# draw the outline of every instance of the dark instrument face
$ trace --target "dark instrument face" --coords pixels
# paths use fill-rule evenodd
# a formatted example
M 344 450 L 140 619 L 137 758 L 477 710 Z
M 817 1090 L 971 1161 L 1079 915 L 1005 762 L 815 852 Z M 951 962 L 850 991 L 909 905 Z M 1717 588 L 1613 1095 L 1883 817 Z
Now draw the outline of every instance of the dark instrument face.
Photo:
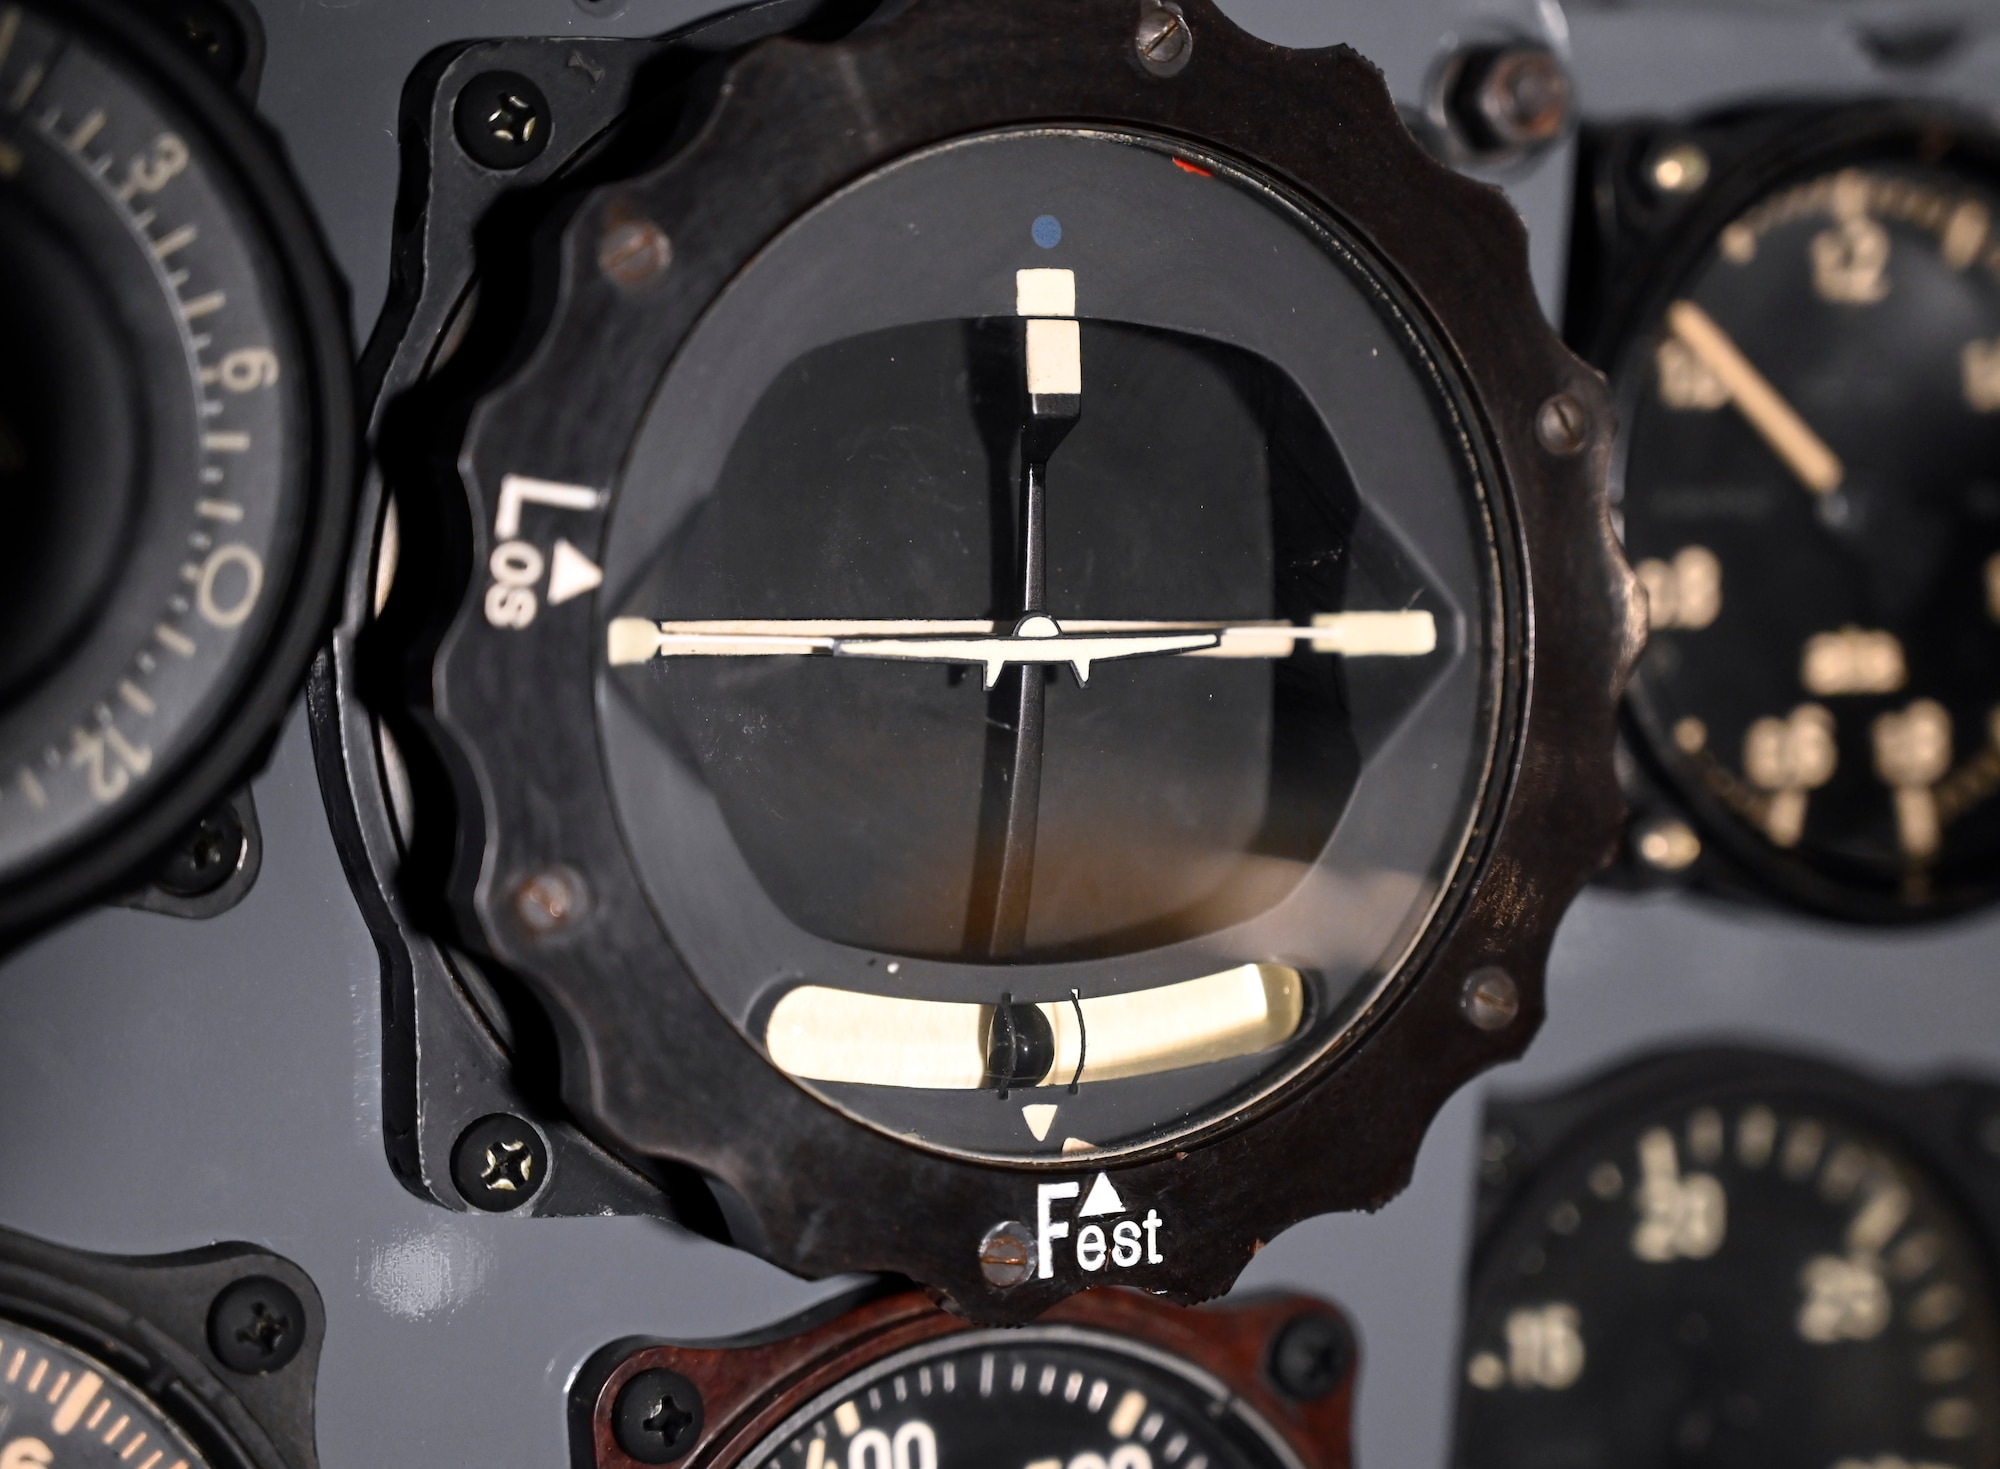
M 665 377 L 616 490 L 604 569 L 612 647 L 600 697 L 611 780 L 647 892 L 708 994 L 780 1066 L 856 1116 L 944 1148 L 1005 1155 L 1111 1150 L 1194 1125 L 1322 1052 L 1401 964 L 1465 845 L 1494 740 L 1496 575 L 1478 466 L 1459 437 L 1456 401 L 1422 336 L 1357 250 L 1265 185 L 1134 135 L 1008 132 L 932 150 L 855 184 L 788 229 L 720 298 Z M 1053 359 L 1070 375 L 1052 393 L 1034 381 Z M 1032 469 L 1036 525 L 1016 500 Z
M 1964 902 L 1990 889 L 2000 868 L 2000 494 L 2000 201 L 1986 173 L 1883 146 L 1852 162 L 1816 168 L 1771 190 L 1720 230 L 1630 349 L 1622 368 L 1628 423 L 1621 506 L 1627 550 L 1651 596 L 1653 634 L 1633 699 L 1644 737 L 1690 799 L 1765 868 L 1787 874 L 1821 905 L 1893 914 Z
M 2000 1453 L 2000 1341 L 1986 1261 L 1962 1214 L 1915 1162 L 1887 1140 L 1807 1103 L 1739 1094 L 1730 1101 L 1663 1109 L 1594 1146 L 1559 1157 L 1495 1233 L 1469 1308 L 1458 1436 L 1460 1465 L 1533 1469 L 1686 1465 L 1824 1468 L 1844 1463 L 1986 1465 Z
M 0 1462 L 13 1469 L 206 1469 L 207 1460 L 153 1402 L 109 1366 L 26 1327 L 0 1319 Z
M 894 1356 L 830 1390 L 742 1460 L 751 1469 L 937 1469 L 941 1464 L 976 1469 L 1279 1469 L 1290 1460 L 1222 1383 L 1145 1346 L 1073 1327 L 1043 1326 L 948 1340 Z
M 283 190 L 222 126 L 222 100 L 196 104 L 136 51 L 159 38 L 96 27 L 93 12 L 9 3 L 0 6 L 0 333 L 0 488 L 10 523 L 0 542 L 0 885 L 47 881 L 58 860 L 164 802 L 190 820 L 216 793 L 189 779 L 190 766 L 215 753 L 219 738 L 253 744 L 257 732 L 229 729 L 265 675 L 293 604 L 294 571 L 321 531 L 319 477 L 325 463 L 329 351 L 344 383 L 343 347 L 319 341 L 331 290 L 315 275 L 308 307 L 292 239 L 272 223 Z M 304 662 L 296 651 L 268 704 L 245 719 L 274 718 Z

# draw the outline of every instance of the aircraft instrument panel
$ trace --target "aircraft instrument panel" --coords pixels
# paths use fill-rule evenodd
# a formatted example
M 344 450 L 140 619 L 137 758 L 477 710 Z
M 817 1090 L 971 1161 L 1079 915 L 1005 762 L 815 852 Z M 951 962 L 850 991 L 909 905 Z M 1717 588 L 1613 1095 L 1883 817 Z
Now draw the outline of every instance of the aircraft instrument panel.
M 298 1469 L 414 1462 L 523 1469 L 2000 1469 L 2000 11 L 1966 0 L 322 0 L 0 0 L 0 1469 Z

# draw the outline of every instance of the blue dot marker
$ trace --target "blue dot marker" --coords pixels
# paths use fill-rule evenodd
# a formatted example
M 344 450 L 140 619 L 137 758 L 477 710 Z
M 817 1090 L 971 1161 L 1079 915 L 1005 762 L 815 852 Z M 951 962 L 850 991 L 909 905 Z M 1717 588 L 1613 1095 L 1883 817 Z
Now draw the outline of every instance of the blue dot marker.
M 1035 243 L 1045 249 L 1054 248 L 1062 239 L 1062 227 L 1059 220 L 1053 215 L 1043 214 L 1033 221 L 1031 233 Z

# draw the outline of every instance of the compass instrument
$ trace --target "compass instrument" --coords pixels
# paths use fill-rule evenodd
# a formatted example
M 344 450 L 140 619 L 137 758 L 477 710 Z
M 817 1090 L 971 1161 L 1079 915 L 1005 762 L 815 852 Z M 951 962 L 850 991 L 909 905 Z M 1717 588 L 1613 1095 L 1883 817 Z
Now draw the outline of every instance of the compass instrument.
M 10 346 L 0 370 L 0 486 L 12 521 L 0 547 L 0 933 L 13 933 L 120 880 L 194 823 L 257 756 L 300 679 L 334 582 L 349 488 L 348 366 L 342 312 L 304 211 L 266 140 L 217 80 L 143 21 L 106 5 L 0 4 L 0 334 Z
M 1419 152 L 1358 57 L 1263 47 L 1208 10 L 1178 12 L 1200 54 L 1166 76 L 1143 63 L 1122 4 L 1019 15 L 933 0 L 846 41 L 752 45 L 688 143 L 649 175 L 605 180 L 567 221 L 566 263 L 508 378 L 473 378 L 474 351 L 413 392 L 405 421 L 464 425 L 462 444 L 410 456 L 423 470 L 456 456 L 464 486 L 398 479 L 394 542 L 457 558 L 464 582 L 383 572 L 377 648 L 407 648 L 428 700 L 389 721 L 417 750 L 402 768 L 411 862 L 373 886 L 439 882 L 461 945 L 544 1007 L 576 1122 L 614 1153 L 698 1168 L 721 1186 L 734 1236 L 799 1271 L 898 1268 L 991 1318 L 1025 1319 L 1083 1285 L 1124 1282 L 1196 1299 L 1221 1289 L 1280 1222 L 1393 1192 L 1429 1114 L 1461 1076 L 1523 1045 L 1536 1020 L 1545 935 L 1613 821 L 1606 722 L 1633 640 L 1631 586 L 1595 497 L 1609 427 L 1594 379 L 1547 334 L 1528 292 L 1515 220 Z M 1316 1108 L 1350 1163 L 1300 1174 L 1287 1136 Z M 968 69 L 972 34 L 1038 59 L 998 92 Z M 1246 85 L 1283 103 L 1254 125 L 1230 101 Z M 1387 198 L 1369 184 L 1386 160 L 1422 185 Z M 1352 116 L 1333 152 L 1319 117 L 1333 96 Z M 1569 568 L 1558 597 L 1529 582 L 1542 561 Z M 457 854 L 452 873 L 423 876 L 424 851 Z
M 1987 236 L 2000 200 L 2000 143 L 1960 118 L 1877 107 L 1753 126 L 1754 143 L 1720 128 L 1678 142 L 1716 180 L 1688 204 L 1654 181 L 1650 213 L 1674 213 L 1640 301 L 1607 319 L 1598 358 L 1617 374 L 1624 428 L 1614 487 L 1627 550 L 1650 596 L 1652 640 L 1631 697 L 1632 725 L 1670 797 L 1725 854 L 1789 896 L 1840 916 L 1896 920 L 1953 910 L 1989 896 L 2000 873 L 2000 383 L 2000 249 Z M 1631 142 L 1606 147 L 1604 169 L 1663 169 L 1683 196 L 1691 165 L 1655 133 L 1650 154 Z M 1641 857 L 1659 868 L 1686 868 L 1699 852 L 1652 811 L 1641 822 Z
M 1765 1464 L 1990 1464 L 2000 1457 L 2000 1307 L 1993 1292 L 1991 1160 L 1963 1142 L 1971 1099 L 1963 1087 L 1896 1090 L 1789 1059 L 1707 1051 L 1651 1062 L 1552 1100 L 1495 1105 L 1488 1119 L 1485 1215 L 1461 1362 L 1458 1465 Z
M 1073 1298 L 1030 1327 L 977 1330 L 912 1291 L 881 1297 L 793 1335 L 747 1347 L 614 1346 L 585 1368 L 574 1393 L 581 1464 L 597 1469 L 675 1462 L 702 1469 L 870 1469 L 965 1464 L 991 1469 L 1047 1464 L 1063 1469 L 1149 1469 L 1336 1469 L 1349 1463 L 1349 1422 L 1356 1362 L 1354 1337 L 1339 1311 L 1295 1295 L 1184 1312 L 1129 1292 L 1099 1290 Z

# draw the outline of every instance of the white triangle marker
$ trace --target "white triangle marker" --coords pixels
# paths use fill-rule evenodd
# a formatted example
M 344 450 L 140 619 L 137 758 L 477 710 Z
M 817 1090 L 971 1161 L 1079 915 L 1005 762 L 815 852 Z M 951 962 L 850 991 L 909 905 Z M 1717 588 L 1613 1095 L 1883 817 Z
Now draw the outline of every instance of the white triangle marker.
M 1126 1207 L 1109 1181 L 1108 1175 L 1101 1173 L 1095 1179 L 1076 1217 L 1086 1218 L 1125 1212 Z
M 603 571 L 566 539 L 558 539 L 555 545 L 549 573 L 546 600 L 550 606 L 559 605 L 596 589 L 603 581 Z
M 1022 1109 L 1024 1120 L 1037 1141 L 1043 1140 L 1047 1137 L 1059 1107 L 1054 1104 L 1026 1104 Z

